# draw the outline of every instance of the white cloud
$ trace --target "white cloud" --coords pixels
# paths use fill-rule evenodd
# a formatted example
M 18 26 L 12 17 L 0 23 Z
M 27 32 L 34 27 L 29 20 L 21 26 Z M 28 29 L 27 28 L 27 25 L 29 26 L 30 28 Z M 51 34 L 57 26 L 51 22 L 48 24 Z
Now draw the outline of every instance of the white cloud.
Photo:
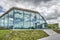
M 4 12 L 2 12 L 1 11 L 0 16 L 4 14 Z
M 48 24 L 53 24 L 58 22 L 56 18 L 56 20 L 52 19 L 51 20 L 47 20 Z

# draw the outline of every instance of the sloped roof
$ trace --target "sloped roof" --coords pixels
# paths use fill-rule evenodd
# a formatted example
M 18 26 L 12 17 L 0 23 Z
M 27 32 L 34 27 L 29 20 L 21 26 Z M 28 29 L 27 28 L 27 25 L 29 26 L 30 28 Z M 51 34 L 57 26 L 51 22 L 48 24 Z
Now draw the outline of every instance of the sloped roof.
M 32 10 L 20 8 L 16 7 L 13 7 L 11 8 L 6 12 L 2 15 L 1 14 L 0 18 L 6 14 L 7 14 L 11 11 L 15 9 L 18 10 L 26 11 L 35 13 L 39 13 L 39 12 Z

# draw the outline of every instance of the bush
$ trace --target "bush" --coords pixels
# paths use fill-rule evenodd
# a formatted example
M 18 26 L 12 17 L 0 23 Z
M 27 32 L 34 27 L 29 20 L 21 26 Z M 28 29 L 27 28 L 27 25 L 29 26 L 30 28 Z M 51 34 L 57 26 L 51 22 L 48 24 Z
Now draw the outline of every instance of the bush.
M 48 28 L 53 29 L 58 29 L 58 24 L 57 23 L 55 24 L 48 24 Z

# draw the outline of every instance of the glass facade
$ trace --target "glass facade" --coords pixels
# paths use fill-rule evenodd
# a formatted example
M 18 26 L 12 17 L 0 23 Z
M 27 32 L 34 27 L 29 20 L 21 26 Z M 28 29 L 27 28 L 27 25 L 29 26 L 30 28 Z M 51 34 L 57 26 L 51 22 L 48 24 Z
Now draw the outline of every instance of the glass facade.
M 10 11 L 4 15 L 5 16 L 0 17 L 0 26 L 3 27 L 10 29 L 40 29 L 47 28 L 47 24 L 44 18 L 37 12 L 32 12 L 28 11 L 24 10 L 26 11 L 22 10 L 20 10 L 14 9 Z

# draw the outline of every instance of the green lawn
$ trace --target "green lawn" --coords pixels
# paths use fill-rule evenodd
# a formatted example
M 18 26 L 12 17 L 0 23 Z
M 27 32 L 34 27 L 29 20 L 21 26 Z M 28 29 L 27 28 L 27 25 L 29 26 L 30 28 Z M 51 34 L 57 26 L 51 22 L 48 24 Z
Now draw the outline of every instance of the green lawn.
M 2 40 L 4 37 L 5 36 L 12 31 L 6 30 L 0 30 L 0 40 Z
M 46 37 L 49 35 L 44 32 L 45 31 L 39 30 L 15 30 L 14 32 L 13 30 L 12 33 L 9 34 L 7 38 L 6 36 L 4 40 L 36 40 L 41 38 Z M 10 32 L 12 32 L 10 31 L 3 30 L 1 31 L 0 29 L 0 33 L 1 37 L 0 35 L 0 40 L 4 37 L 4 35 Z
M 54 30 L 59 29 L 58 27 L 58 23 L 54 23 L 56 24 L 48 24 L 48 28 L 51 29 L 56 29 Z
M 53 30 L 56 32 L 60 34 L 60 30 Z

